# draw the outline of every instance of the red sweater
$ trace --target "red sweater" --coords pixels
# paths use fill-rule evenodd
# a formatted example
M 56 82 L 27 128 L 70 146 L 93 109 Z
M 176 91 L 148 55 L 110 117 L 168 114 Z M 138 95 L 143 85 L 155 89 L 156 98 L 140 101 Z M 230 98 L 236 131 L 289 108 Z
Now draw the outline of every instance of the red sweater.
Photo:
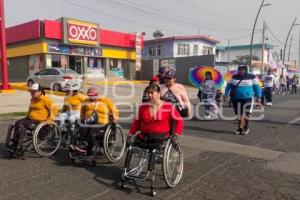
M 137 118 L 135 119 L 131 125 L 130 132 L 129 130 L 129 135 L 134 135 L 139 129 L 142 133 L 163 134 L 169 135 L 170 131 L 170 122 L 172 119 L 175 123 L 175 128 L 174 133 L 180 134 L 181 136 L 183 129 L 183 119 L 172 104 L 165 102 L 163 102 L 163 103 L 156 113 L 156 116 L 152 117 L 150 111 L 150 105 L 144 104 L 139 107 L 139 110 Z

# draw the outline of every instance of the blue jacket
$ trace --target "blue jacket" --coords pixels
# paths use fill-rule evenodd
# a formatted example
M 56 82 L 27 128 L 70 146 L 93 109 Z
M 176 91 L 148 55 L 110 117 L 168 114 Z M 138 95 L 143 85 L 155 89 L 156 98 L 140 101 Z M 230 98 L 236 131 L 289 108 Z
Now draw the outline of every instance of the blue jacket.
M 257 79 L 255 75 L 246 73 L 244 76 L 238 75 L 240 74 L 233 75 L 232 79 L 229 81 L 228 82 L 228 83 L 225 90 L 224 96 L 228 96 L 228 95 L 231 90 L 235 90 L 234 94 L 235 94 L 233 98 L 236 99 L 251 99 L 255 96 L 256 97 L 261 97 L 261 95 L 262 91 L 260 87 Z M 241 79 L 241 82 L 239 83 L 239 82 Z M 238 87 L 236 87 L 238 83 Z

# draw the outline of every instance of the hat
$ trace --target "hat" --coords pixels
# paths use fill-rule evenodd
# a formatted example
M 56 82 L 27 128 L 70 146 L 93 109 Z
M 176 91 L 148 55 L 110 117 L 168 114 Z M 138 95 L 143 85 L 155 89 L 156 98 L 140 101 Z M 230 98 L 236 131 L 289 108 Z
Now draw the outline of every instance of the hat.
M 166 71 L 164 67 L 159 67 L 159 73 L 165 73 Z
M 239 63 L 238 68 L 243 68 L 247 69 L 248 67 L 248 65 L 244 64 L 240 64 Z
M 151 82 L 155 82 L 160 80 L 159 79 L 157 76 L 153 76 L 150 80 Z
M 164 77 L 167 78 L 176 78 L 176 74 L 174 70 L 170 70 L 168 71 L 167 71 Z
M 31 91 L 42 91 L 43 89 L 41 85 L 37 83 L 34 83 L 34 85 L 33 83 L 29 89 Z
M 98 96 L 98 92 L 99 94 L 98 89 L 99 88 L 93 87 L 92 87 L 88 89 L 87 94 L 89 96 Z

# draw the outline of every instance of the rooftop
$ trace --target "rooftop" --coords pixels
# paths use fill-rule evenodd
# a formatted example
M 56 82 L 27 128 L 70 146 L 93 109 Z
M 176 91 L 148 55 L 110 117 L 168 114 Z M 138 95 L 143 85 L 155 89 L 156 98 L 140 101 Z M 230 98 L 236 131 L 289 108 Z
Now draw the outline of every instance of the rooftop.
M 220 41 L 215 39 L 211 36 L 207 35 L 192 35 L 190 36 L 178 36 L 164 37 L 157 39 L 147 40 L 146 39 L 145 44 L 149 43 L 158 42 L 166 41 L 179 40 L 205 40 L 207 41 L 215 44 L 220 43 Z
M 248 49 L 250 49 L 251 45 L 237 45 L 233 46 L 217 46 L 217 50 L 224 51 L 229 50 L 227 49 L 232 50 Z M 257 49 L 262 48 L 263 44 L 259 43 L 261 44 L 253 44 L 253 49 Z M 268 43 L 265 44 L 265 49 L 273 49 L 273 45 L 272 45 Z

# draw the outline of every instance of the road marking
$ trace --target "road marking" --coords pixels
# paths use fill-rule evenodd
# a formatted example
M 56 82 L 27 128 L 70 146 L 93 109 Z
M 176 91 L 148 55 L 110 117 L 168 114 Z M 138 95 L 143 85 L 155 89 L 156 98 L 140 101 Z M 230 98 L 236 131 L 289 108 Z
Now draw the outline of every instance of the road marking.
M 104 190 L 104 191 L 97 194 L 91 197 L 86 199 L 86 200 L 90 200 L 95 199 L 95 198 L 100 197 L 106 194 L 112 190 L 113 189 L 108 189 Z

